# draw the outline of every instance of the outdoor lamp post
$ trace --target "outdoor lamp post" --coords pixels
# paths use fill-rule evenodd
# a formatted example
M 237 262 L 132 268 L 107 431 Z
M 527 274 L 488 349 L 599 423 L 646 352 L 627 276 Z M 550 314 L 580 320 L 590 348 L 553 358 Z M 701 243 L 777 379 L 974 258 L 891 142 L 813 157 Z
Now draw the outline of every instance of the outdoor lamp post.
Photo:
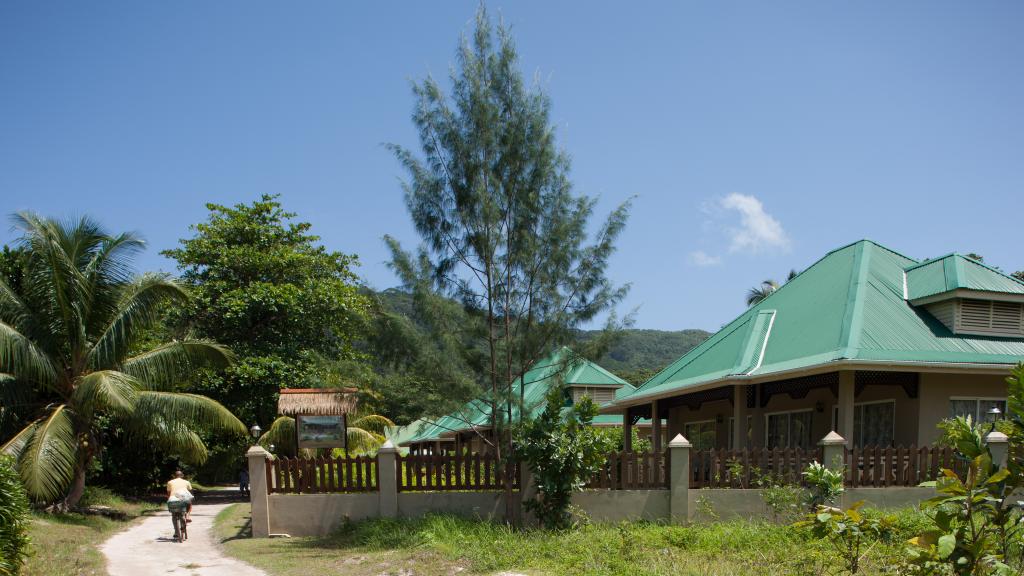
M 262 430 L 258 424 L 254 424 L 249 430 L 252 437 L 256 440 L 258 440 L 261 434 Z
M 996 406 L 994 406 L 987 411 L 989 419 L 991 423 L 990 429 L 990 433 L 995 430 L 995 426 L 998 419 L 1001 414 L 1001 410 Z

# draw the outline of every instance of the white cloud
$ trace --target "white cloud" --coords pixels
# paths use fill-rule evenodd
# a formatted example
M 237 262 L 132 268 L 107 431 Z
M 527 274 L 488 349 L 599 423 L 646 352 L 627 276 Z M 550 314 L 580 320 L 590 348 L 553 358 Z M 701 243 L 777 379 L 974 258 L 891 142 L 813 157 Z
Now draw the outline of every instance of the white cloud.
M 789 238 L 779 221 L 766 212 L 762 203 L 759 199 L 751 195 L 732 193 L 722 199 L 719 204 L 722 209 L 738 212 L 740 216 L 740 225 L 725 228 L 730 240 L 729 252 L 738 252 L 757 253 L 774 249 L 785 250 L 789 248 L 790 242 Z
M 715 266 L 721 263 L 721 257 L 708 254 L 702 250 L 698 250 L 690 253 L 690 261 L 695 265 L 701 267 Z

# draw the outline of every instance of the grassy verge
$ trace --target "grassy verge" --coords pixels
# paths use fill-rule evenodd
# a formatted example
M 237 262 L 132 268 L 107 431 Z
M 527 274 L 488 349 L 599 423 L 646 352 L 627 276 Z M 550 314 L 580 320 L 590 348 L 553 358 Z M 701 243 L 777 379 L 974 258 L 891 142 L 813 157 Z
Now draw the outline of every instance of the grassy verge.
M 56 575 L 81 576 L 106 575 L 105 562 L 97 547 L 112 534 L 125 528 L 136 518 L 155 506 L 147 503 L 127 501 L 105 490 L 90 488 L 83 499 L 83 506 L 107 506 L 128 514 L 128 521 L 113 520 L 105 517 L 79 514 L 36 514 L 33 519 L 31 534 L 31 556 L 23 571 L 23 576 L 51 576 Z
M 597 524 L 566 532 L 517 531 L 493 524 L 445 516 L 432 516 L 415 520 L 372 520 L 345 526 L 330 537 L 253 540 L 248 538 L 248 506 L 240 503 L 225 510 L 216 520 L 217 533 L 229 554 L 249 562 L 276 576 L 306 576 L 311 563 L 324 567 L 323 574 L 369 575 L 394 574 L 438 575 L 455 573 L 490 574 L 505 571 L 555 575 L 586 574 L 629 575 L 736 574 L 832 574 L 840 566 L 833 551 L 823 542 L 804 537 L 787 526 L 741 521 L 685 526 L 670 526 L 646 523 Z M 902 543 L 922 525 L 918 514 L 908 510 L 899 514 L 900 529 L 890 542 L 876 542 L 868 551 L 862 567 L 863 574 L 876 574 L 891 568 L 901 558 Z

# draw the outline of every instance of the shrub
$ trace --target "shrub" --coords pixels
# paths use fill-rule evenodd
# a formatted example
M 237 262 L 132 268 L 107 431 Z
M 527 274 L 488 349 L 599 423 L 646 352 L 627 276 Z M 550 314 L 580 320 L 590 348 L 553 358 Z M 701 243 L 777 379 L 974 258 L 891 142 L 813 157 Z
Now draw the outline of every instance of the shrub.
M 572 492 L 580 490 L 604 462 L 607 455 L 614 447 L 590 425 L 598 407 L 586 397 L 563 413 L 564 393 L 560 387 L 553 387 L 547 398 L 546 410 L 536 418 L 525 423 L 518 436 L 519 455 L 531 468 L 538 497 L 523 504 L 547 528 L 567 528 L 571 522 L 570 505 Z
M 12 576 L 18 574 L 26 558 L 29 541 L 28 534 L 30 518 L 29 503 L 25 490 L 11 458 L 0 455 L 0 576 Z
M 839 470 L 832 470 L 817 461 L 814 461 L 805 468 L 802 474 L 810 489 L 809 501 L 812 510 L 821 505 L 833 506 L 837 504 L 838 499 L 844 490 L 843 483 L 843 472 Z
M 852 574 L 858 574 L 865 545 L 869 542 L 884 537 L 889 530 L 890 521 L 886 516 L 882 518 L 862 515 L 859 511 L 864 502 L 857 502 L 845 511 L 834 508 L 820 507 L 803 521 L 796 523 L 795 527 L 808 529 L 815 537 L 827 540 L 835 551 L 843 560 L 845 570 Z

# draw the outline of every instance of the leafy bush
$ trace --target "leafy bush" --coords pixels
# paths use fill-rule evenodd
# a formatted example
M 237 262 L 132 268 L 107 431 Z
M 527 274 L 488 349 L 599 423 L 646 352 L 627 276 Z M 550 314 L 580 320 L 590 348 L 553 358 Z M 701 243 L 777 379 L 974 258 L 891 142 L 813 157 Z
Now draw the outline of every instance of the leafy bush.
M 808 529 L 817 538 L 827 540 L 835 551 L 843 560 L 845 570 L 852 574 L 858 573 L 865 546 L 871 541 L 884 537 L 890 529 L 888 517 L 874 517 L 862 515 L 859 511 L 863 501 L 856 503 L 846 510 L 821 506 L 804 520 L 795 524 L 795 527 Z
M 844 490 L 843 483 L 843 470 L 832 470 L 817 461 L 814 461 L 805 468 L 802 474 L 810 488 L 809 502 L 813 510 L 822 505 L 834 506 L 838 503 L 838 499 Z
M 597 435 L 607 442 L 609 447 L 609 451 L 620 451 L 624 450 L 624 428 L 620 426 L 601 428 L 597 429 Z M 631 429 L 632 435 L 632 451 L 639 453 L 650 452 L 652 449 L 652 444 L 649 439 L 640 437 L 637 427 Z
M 538 493 L 536 498 L 523 504 L 547 528 L 566 528 L 572 523 L 569 508 L 572 492 L 580 490 L 605 461 L 606 456 L 614 447 L 590 425 L 597 412 L 597 406 L 587 396 L 574 405 L 563 416 L 564 396 L 563 388 L 555 386 L 548 394 L 545 411 L 536 418 L 525 423 L 518 435 L 519 456 L 530 466 Z
M 0 458 L 0 576 L 12 576 L 18 574 L 26 558 L 29 542 L 28 533 L 30 520 L 29 501 L 13 462 L 11 458 L 4 456 Z
M 985 438 L 986 426 L 976 426 L 969 418 L 955 418 L 943 422 L 940 427 L 943 433 L 942 443 L 955 447 L 961 458 L 970 461 L 965 475 L 961 476 L 952 470 L 944 469 L 940 478 L 928 484 L 934 485 L 939 495 L 923 504 L 922 509 L 930 513 L 932 524 L 918 536 L 910 540 L 911 547 L 907 550 L 910 566 L 919 574 L 943 574 L 976 575 L 1020 573 L 1024 565 L 1022 546 L 1024 527 L 1019 498 L 1013 495 L 1024 486 L 1024 462 L 1011 450 L 1007 468 L 995 464 Z M 999 424 L 1010 439 L 1012 448 L 1020 445 L 1024 437 L 1024 363 L 1014 368 L 1008 380 L 1008 401 L 1011 420 Z

